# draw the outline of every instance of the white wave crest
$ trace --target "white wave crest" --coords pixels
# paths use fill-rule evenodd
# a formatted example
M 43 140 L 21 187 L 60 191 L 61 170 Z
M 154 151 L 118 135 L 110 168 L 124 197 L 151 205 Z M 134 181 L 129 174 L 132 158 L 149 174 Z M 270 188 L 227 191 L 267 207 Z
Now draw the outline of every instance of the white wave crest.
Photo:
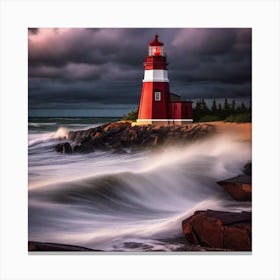
M 58 139 L 66 139 L 68 138 L 69 130 L 67 128 L 63 127 L 59 127 L 58 129 L 53 136 L 53 138 Z
M 53 139 L 67 139 L 68 137 L 69 131 L 67 128 L 63 127 L 59 127 L 56 132 L 41 133 L 29 134 L 29 136 L 28 145 L 31 146 L 42 143 L 44 143 Z

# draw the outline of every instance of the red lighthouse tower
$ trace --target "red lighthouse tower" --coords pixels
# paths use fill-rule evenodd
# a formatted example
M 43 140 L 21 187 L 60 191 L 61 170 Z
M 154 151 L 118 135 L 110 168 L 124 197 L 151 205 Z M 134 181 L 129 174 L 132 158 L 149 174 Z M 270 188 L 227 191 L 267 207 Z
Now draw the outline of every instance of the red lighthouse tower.
M 192 122 L 192 101 L 181 101 L 180 96 L 170 93 L 166 57 L 164 52 L 163 43 L 158 41 L 158 35 L 156 35 L 153 41 L 149 43 L 148 55 L 144 64 L 144 76 L 139 110 L 137 124 L 179 124 Z

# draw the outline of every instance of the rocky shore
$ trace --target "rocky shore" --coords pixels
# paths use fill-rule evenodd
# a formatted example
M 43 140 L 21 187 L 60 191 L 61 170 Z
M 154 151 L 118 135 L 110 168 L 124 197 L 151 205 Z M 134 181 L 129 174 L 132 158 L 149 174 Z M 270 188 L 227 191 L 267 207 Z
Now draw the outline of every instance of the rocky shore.
M 221 133 L 232 133 L 240 141 L 251 141 L 251 124 L 201 123 L 178 126 L 154 126 L 150 125 L 138 126 L 133 126 L 131 122 L 118 122 L 114 123 L 110 123 L 94 128 L 82 131 L 73 131 L 69 132 L 67 140 L 70 141 L 58 144 L 55 148 L 58 153 L 89 153 L 99 149 L 104 150 L 112 150 L 118 152 L 123 152 L 146 148 L 152 149 L 167 144 L 177 143 L 175 145 L 187 143 L 217 134 Z M 238 213 L 234 212 L 209 210 L 197 211 L 191 216 L 182 221 L 182 228 L 187 243 L 197 249 L 197 251 L 252 251 L 252 229 L 251 212 L 242 212 Z M 252 195 L 251 162 L 244 166 L 243 174 L 217 182 L 217 188 L 219 186 L 230 195 L 232 199 L 240 201 L 251 201 Z M 30 248 L 38 248 L 42 251 L 45 248 L 51 249 L 51 247 L 35 244 L 34 243 Z M 54 246 L 60 251 L 59 247 Z
M 91 129 L 79 131 L 70 131 L 67 139 L 71 141 L 58 144 L 55 148 L 58 153 L 84 153 L 93 152 L 98 149 L 105 150 L 111 150 L 119 152 L 124 152 L 128 149 L 134 150 L 146 148 L 153 148 L 161 146 L 165 144 L 180 143 L 184 143 L 204 138 L 204 137 L 212 135 L 215 131 L 215 126 L 207 123 L 197 124 L 165 126 L 155 126 L 149 125 L 137 126 L 133 126 L 131 122 L 117 122 L 113 123 L 110 123 Z
M 226 192 L 228 192 L 231 197 L 236 200 L 241 201 L 251 201 L 252 199 L 252 189 L 251 168 L 251 163 L 247 163 L 244 167 L 243 172 L 243 174 L 238 175 L 238 176 L 217 182 Z
M 197 245 L 208 248 L 208 250 L 227 249 L 233 251 L 252 251 L 252 212 L 232 212 L 209 210 L 205 211 L 196 211 L 193 215 L 182 221 L 182 228 L 187 240 L 190 244 Z M 252 194 L 251 163 L 249 162 L 243 167 L 243 173 L 235 177 L 216 182 L 234 199 L 240 201 L 251 201 Z

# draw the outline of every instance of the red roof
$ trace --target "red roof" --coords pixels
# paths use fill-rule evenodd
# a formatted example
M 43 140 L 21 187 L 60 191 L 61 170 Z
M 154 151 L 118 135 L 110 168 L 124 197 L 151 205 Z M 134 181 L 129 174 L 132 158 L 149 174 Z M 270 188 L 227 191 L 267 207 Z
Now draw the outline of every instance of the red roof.
M 149 46 L 163 46 L 163 43 L 159 42 L 158 39 L 159 36 L 156 34 L 155 35 L 154 40 L 149 43 Z

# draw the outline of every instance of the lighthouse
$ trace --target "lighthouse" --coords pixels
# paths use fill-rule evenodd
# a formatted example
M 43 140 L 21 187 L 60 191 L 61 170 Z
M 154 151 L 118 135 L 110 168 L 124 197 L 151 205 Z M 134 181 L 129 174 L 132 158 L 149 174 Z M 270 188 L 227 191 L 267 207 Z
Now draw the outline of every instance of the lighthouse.
M 160 125 L 165 124 L 177 124 L 192 123 L 192 101 L 181 101 L 181 97 L 178 95 L 170 92 L 167 65 L 168 65 L 163 45 L 158 39 L 158 35 L 155 35 L 154 40 L 149 43 L 148 50 L 148 55 L 146 58 L 144 65 L 144 76 L 140 101 L 137 124 L 156 124 Z

